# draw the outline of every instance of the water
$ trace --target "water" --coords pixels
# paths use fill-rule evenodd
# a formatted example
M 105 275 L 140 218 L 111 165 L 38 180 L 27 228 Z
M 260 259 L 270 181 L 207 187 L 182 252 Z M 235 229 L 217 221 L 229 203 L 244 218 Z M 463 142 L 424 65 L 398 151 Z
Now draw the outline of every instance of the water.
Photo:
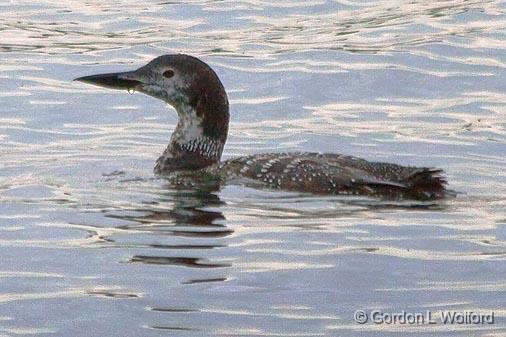
M 179 1 L 145 4 L 140 1 L 17 1 L 0 2 L 0 336 L 430 336 L 504 336 L 506 332 L 506 212 L 506 131 L 506 5 L 499 1 L 276 1 Z M 224 152 L 226 158 L 268 151 L 317 151 L 353 154 L 367 159 L 445 168 L 451 188 L 460 193 L 456 199 L 427 204 L 355 198 L 321 197 L 228 186 L 217 192 L 175 190 L 151 173 L 156 157 L 161 153 L 176 122 L 175 112 L 151 97 L 92 87 L 70 80 L 94 73 L 135 69 L 160 54 L 182 52 L 201 57 L 217 71 L 227 89 L 232 106 L 230 136 Z M 495 324 L 357 324 L 352 316 L 358 309 L 416 313 L 443 310 L 494 312 Z

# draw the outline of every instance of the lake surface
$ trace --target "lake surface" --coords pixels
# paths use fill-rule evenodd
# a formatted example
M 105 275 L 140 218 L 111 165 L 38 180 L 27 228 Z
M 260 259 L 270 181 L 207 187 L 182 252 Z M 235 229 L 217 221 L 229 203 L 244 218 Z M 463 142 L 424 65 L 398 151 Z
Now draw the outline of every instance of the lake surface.
M 144 3 L 140 1 L 0 1 L 0 336 L 495 336 L 506 336 L 506 3 L 499 1 L 372 1 L 362 0 L 312 1 L 181 1 Z M 227 186 L 217 192 L 175 190 L 151 172 L 155 161 L 164 148 L 177 121 L 175 112 L 161 102 L 147 96 L 107 90 L 71 81 L 78 76 L 137 68 L 158 55 L 181 52 L 199 56 L 216 70 L 228 91 L 231 107 L 231 126 L 223 158 L 262 152 L 301 151 L 339 152 L 374 160 L 444 168 L 456 198 L 433 203 L 391 202 L 365 198 L 325 197 Z M 418 313 L 448 311 L 494 313 L 495 324 L 359 324 L 354 321 L 355 310 Z

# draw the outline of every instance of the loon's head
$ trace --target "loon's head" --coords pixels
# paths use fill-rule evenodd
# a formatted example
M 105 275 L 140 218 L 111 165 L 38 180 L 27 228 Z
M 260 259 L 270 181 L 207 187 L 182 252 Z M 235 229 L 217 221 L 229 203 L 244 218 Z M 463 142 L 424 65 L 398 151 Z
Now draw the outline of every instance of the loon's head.
M 138 91 L 165 101 L 176 109 L 179 117 L 179 122 L 172 136 L 169 146 L 157 164 L 157 171 L 184 168 L 194 169 L 204 167 L 215 163 L 219 161 L 227 137 L 229 117 L 229 109 L 227 96 L 224 87 L 216 74 L 207 64 L 192 56 L 181 54 L 159 56 L 144 66 L 133 71 L 93 75 L 77 78 L 75 80 L 108 88 Z M 171 163 L 167 168 L 159 167 L 161 159 Z M 172 159 L 181 159 L 177 163 Z

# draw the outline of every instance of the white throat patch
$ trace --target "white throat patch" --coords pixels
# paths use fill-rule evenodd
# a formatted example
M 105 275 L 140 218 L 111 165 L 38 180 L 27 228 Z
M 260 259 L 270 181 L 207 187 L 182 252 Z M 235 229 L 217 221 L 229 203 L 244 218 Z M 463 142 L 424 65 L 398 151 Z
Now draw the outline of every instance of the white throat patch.
M 197 115 L 195 110 L 188 105 L 184 104 L 179 108 L 178 115 L 179 118 L 178 123 L 171 137 L 171 142 L 182 144 L 204 137 L 203 126 L 202 127 L 203 120 Z

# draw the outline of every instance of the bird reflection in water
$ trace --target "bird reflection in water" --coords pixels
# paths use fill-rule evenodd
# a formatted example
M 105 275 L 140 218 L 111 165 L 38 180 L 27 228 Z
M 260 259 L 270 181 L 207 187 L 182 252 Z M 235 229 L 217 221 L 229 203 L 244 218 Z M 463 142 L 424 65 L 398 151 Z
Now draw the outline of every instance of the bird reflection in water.
M 157 240 L 164 240 L 168 237 L 174 237 L 175 244 L 148 243 L 144 244 L 127 244 L 128 247 L 161 249 L 168 250 L 208 250 L 227 246 L 216 242 L 234 232 L 223 224 L 225 217 L 221 211 L 207 209 L 210 207 L 217 208 L 225 204 L 216 193 L 219 189 L 219 185 L 213 181 L 207 181 L 196 186 L 191 190 L 171 184 L 167 185 L 164 193 L 159 195 L 158 199 L 143 203 L 147 207 L 130 209 L 125 211 L 106 214 L 107 217 L 114 218 L 129 222 L 128 224 L 116 227 L 130 232 L 137 231 L 144 234 L 154 235 Z M 230 263 L 212 262 L 200 257 L 184 256 L 152 255 L 133 255 L 128 262 L 158 265 L 172 265 L 196 268 L 212 268 L 229 267 Z M 207 242 L 201 244 L 199 239 L 203 239 Z M 115 242 L 110 237 L 106 241 Z M 194 239 L 200 243 L 193 243 Z M 216 278 L 222 280 L 227 278 Z

